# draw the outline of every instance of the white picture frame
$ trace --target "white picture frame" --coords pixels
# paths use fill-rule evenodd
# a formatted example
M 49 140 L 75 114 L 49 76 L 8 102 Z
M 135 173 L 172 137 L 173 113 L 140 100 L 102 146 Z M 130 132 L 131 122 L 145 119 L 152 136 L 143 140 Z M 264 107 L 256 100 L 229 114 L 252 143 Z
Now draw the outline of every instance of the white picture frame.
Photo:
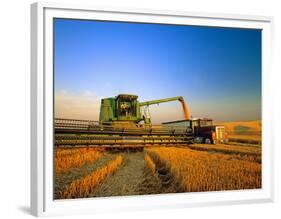
M 260 16 L 199 13 L 178 11 L 161 11 L 137 9 L 100 8 L 91 6 L 47 3 L 33 3 L 31 7 L 31 90 L 31 176 L 31 211 L 33 215 L 40 216 L 91 213 L 126 210 L 135 210 L 159 208 L 174 208 L 196 206 L 269 202 L 273 200 L 273 155 L 274 145 L 272 131 L 273 127 L 272 120 L 273 97 L 271 88 L 273 77 L 271 69 L 272 51 L 272 34 L 273 18 Z M 68 200 L 53 200 L 53 123 L 53 37 L 53 17 L 68 18 L 89 19 L 159 23 L 212 26 L 223 27 L 256 28 L 262 30 L 262 146 L 262 189 L 237 191 L 209 192 L 135 196 Z

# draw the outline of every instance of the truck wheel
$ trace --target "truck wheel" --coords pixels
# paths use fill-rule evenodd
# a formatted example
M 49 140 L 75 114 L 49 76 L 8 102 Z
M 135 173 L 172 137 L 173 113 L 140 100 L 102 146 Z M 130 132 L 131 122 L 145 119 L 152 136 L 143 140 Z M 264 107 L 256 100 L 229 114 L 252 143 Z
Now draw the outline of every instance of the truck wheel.
M 194 140 L 194 142 L 200 144 L 204 143 L 204 138 L 202 137 L 196 137 Z
M 212 143 L 210 139 L 208 138 L 205 139 L 205 144 L 211 144 Z

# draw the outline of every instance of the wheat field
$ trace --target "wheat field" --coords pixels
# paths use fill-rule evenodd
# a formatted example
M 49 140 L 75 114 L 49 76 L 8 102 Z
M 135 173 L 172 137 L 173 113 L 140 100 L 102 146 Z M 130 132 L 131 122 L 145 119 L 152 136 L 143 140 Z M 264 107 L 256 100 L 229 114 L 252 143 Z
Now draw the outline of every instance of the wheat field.
M 185 148 L 165 147 L 152 148 L 146 149 L 147 154 L 156 154 L 160 159 L 168 164 L 171 172 L 175 178 L 177 178 L 185 192 L 213 191 L 226 190 L 248 189 L 261 188 L 261 164 L 251 161 L 234 159 L 236 158 L 231 155 L 217 153 L 211 154 L 205 151 L 198 151 Z
M 72 149 L 56 149 L 54 159 L 54 166 L 55 174 L 65 172 L 72 168 L 79 168 L 83 166 L 94 162 L 98 159 L 104 156 L 104 154 L 103 153 L 92 148 L 80 148 L 74 149 L 76 148 Z
M 65 198 L 63 199 L 70 198 L 77 198 L 88 197 L 88 196 L 93 190 L 97 186 L 109 175 L 115 172 L 120 165 L 122 164 L 123 160 L 122 156 L 118 155 L 116 158 L 108 163 L 103 167 L 80 179 L 74 181 L 61 193 L 60 198 Z
M 261 147 L 254 147 L 227 145 L 209 145 L 193 144 L 186 146 L 168 146 L 147 147 L 143 151 L 133 152 L 120 152 L 102 151 L 95 148 L 79 148 L 57 149 L 55 152 L 55 160 L 54 164 L 55 175 L 56 199 L 70 199 L 74 198 L 99 197 L 114 195 L 157 194 L 162 193 L 216 191 L 229 190 L 256 189 L 261 188 L 262 181 L 261 172 Z

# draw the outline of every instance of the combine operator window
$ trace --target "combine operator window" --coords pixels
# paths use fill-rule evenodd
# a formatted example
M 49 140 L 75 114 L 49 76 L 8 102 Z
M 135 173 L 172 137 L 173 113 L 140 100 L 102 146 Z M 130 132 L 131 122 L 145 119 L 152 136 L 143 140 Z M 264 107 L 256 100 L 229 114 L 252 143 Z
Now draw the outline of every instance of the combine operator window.
M 134 105 L 132 103 L 128 102 L 120 102 L 119 105 L 119 109 L 120 115 L 125 116 L 134 116 L 135 112 Z
M 212 126 L 212 120 L 200 120 L 200 126 L 203 127 L 208 126 Z
M 213 124 L 212 120 L 208 119 L 194 119 L 196 120 L 192 120 L 192 127 L 208 127 L 213 126 Z
M 193 126 L 194 127 L 198 127 L 199 125 L 199 121 L 197 120 L 195 120 L 192 122 Z
M 117 98 L 117 104 L 118 116 L 129 117 L 136 116 L 136 104 L 135 104 L 137 96 L 125 95 L 119 95 Z

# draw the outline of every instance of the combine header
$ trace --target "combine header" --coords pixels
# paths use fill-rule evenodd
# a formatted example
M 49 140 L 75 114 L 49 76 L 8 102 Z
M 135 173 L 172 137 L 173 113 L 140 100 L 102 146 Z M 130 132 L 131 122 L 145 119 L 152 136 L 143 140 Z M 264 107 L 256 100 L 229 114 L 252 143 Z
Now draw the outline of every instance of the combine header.
M 142 147 L 154 145 L 189 144 L 193 139 L 193 132 L 191 127 L 173 126 L 152 125 L 149 110 L 150 105 L 173 101 L 180 101 L 182 105 L 184 117 L 188 121 L 190 118 L 188 108 L 182 96 L 142 102 L 138 102 L 138 95 L 121 94 L 115 97 L 102 99 L 101 101 L 99 121 L 76 120 L 70 119 L 55 119 L 55 146 L 69 145 L 74 146 L 84 145 L 110 147 Z

